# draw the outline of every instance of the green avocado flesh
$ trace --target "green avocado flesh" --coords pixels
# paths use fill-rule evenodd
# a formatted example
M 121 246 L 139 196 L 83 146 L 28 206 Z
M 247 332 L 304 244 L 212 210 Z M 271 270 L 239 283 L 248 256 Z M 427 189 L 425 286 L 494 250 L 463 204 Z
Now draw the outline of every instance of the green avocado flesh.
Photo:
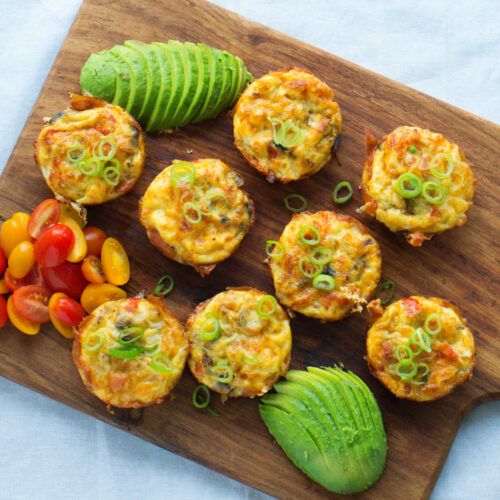
M 265 395 L 259 405 L 259 412 L 269 431 L 293 463 L 312 479 L 330 491 L 343 494 L 353 494 L 366 490 L 378 480 L 384 470 L 387 453 L 387 443 L 381 413 L 373 394 L 362 380 L 351 372 L 346 372 L 338 368 L 324 368 L 308 367 L 306 371 L 293 370 L 288 372 L 286 379 L 275 384 L 274 388 L 276 392 Z
M 171 39 L 168 43 L 155 42 L 148 44 L 128 39 L 123 45 L 118 45 L 109 50 L 92 54 L 81 69 L 80 84 L 82 93 L 89 94 L 125 108 L 139 121 L 147 131 L 162 131 L 214 118 L 223 110 L 233 106 L 242 92 L 252 80 L 252 76 L 241 59 L 227 52 L 210 47 L 204 44 L 182 43 Z

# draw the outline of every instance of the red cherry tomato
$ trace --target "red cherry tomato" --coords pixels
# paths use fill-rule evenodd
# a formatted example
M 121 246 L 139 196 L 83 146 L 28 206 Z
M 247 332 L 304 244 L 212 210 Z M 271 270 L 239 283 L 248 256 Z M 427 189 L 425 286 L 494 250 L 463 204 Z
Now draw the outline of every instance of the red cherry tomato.
M 21 279 L 17 279 L 12 276 L 8 268 L 5 271 L 4 278 L 3 280 L 8 289 L 13 292 L 18 288 L 29 285 L 37 285 L 44 286 L 44 281 L 41 274 L 39 266 L 36 263 L 35 265 L 28 275 Z
M 61 211 L 60 204 L 56 199 L 46 199 L 39 204 L 33 211 L 29 219 L 28 226 L 28 234 L 33 238 L 39 238 L 43 232 L 51 226 L 57 223 L 59 219 Z
M 93 226 L 89 226 L 84 229 L 84 233 L 87 244 L 87 255 L 94 255 L 100 258 L 101 251 L 103 244 L 107 237 L 105 232 L 98 228 Z
M 63 263 L 71 252 L 75 238 L 72 230 L 68 227 L 62 224 L 55 224 L 44 231 L 35 242 L 35 253 L 36 261 L 43 267 L 54 267 Z
M 68 326 L 77 326 L 82 320 L 85 314 L 84 310 L 80 303 L 68 297 L 61 296 L 56 299 L 52 306 L 52 314 L 61 324 Z
M 7 307 L 5 298 L 1 295 L 0 296 L 0 328 L 3 328 L 6 324 L 8 320 Z
M 44 323 L 50 320 L 48 306 L 51 294 L 45 287 L 37 285 L 29 285 L 18 288 L 13 292 L 12 299 L 14 308 L 18 315 L 30 322 L 35 323 Z
M 88 283 L 83 276 L 80 264 L 65 262 L 58 266 L 49 268 L 42 268 L 41 272 L 44 280 L 48 288 L 53 292 L 62 292 L 74 299 L 78 300 Z
M 0 247 L 0 274 L 1 274 L 5 271 L 6 265 L 6 260 L 5 255 L 2 249 Z

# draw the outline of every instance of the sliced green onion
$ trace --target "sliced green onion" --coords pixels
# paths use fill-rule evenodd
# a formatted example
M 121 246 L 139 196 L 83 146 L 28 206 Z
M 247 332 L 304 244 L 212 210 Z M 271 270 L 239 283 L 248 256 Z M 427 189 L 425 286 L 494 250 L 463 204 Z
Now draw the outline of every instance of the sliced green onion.
M 214 371 L 217 375 L 216 380 L 221 383 L 227 383 L 231 382 L 234 378 L 234 373 L 232 369 L 229 365 L 227 360 L 222 360 L 212 367 L 212 371 Z
M 314 263 L 312 261 L 309 257 L 300 257 L 297 263 L 299 269 L 303 276 L 307 278 L 314 278 L 319 275 L 322 271 L 322 266 Z
M 75 143 L 67 150 L 67 158 L 69 163 L 72 164 L 76 164 L 83 160 L 85 157 L 87 153 L 87 149 L 83 148 L 81 144 Z
M 308 201 L 305 197 L 297 193 L 293 193 L 286 196 L 283 200 L 285 206 L 288 210 L 292 212 L 297 213 L 301 212 L 307 209 L 308 205 Z M 300 201 L 300 205 L 295 205 L 296 200 Z
M 171 373 L 174 367 L 172 360 L 167 356 L 161 353 L 156 353 L 158 354 L 153 355 L 151 359 L 150 367 L 154 370 L 160 373 Z
M 437 335 L 441 332 L 442 328 L 442 323 L 440 314 L 435 313 L 431 313 L 426 319 L 424 324 L 424 328 L 427 333 L 431 336 Z M 435 325 L 434 327 L 431 325 Z
M 180 161 L 173 164 L 170 168 L 170 177 L 172 182 L 175 187 L 177 187 L 182 184 L 186 184 L 188 187 L 192 187 L 195 181 L 196 175 L 196 169 L 194 164 L 190 162 Z
M 130 360 L 136 358 L 141 353 L 141 349 L 135 346 L 131 346 L 125 347 L 126 346 L 118 348 L 110 348 L 108 351 L 108 355 L 115 358 Z
M 200 409 L 205 409 L 209 406 L 211 399 L 211 395 L 209 390 L 207 386 L 203 384 L 199 384 L 195 389 L 192 396 L 192 403 L 195 408 Z
M 304 131 L 291 120 L 283 120 L 272 118 L 268 118 L 272 126 L 274 142 L 277 146 L 281 146 L 287 149 L 298 145 L 303 141 Z
M 400 344 L 395 347 L 393 351 L 394 354 L 398 361 L 402 361 L 405 359 L 413 359 L 414 355 L 414 353 L 407 343 L 403 344 Z
M 250 364 L 257 364 L 259 361 L 259 357 L 255 355 L 251 355 L 247 353 L 243 353 L 243 361 Z
M 329 275 L 323 274 L 321 274 L 313 278 L 313 287 L 320 290 L 329 291 L 333 290 L 335 286 L 335 281 L 333 277 Z
M 396 364 L 394 368 L 395 374 L 401 378 L 401 380 L 406 381 L 413 379 L 417 372 L 417 366 L 412 359 L 406 359 L 400 361 Z
M 353 193 L 353 189 L 351 184 L 347 181 L 340 181 L 335 187 L 332 194 L 332 198 L 335 204 L 343 204 L 349 201 L 352 197 Z M 343 190 L 347 190 L 347 193 L 342 196 L 338 194 Z
M 455 163 L 451 154 L 439 153 L 434 155 L 429 164 L 432 175 L 439 179 L 443 179 L 450 176 L 454 170 Z M 443 159 L 446 163 L 446 170 L 443 172 L 439 170 L 439 166 L 443 164 Z
M 92 352 L 99 350 L 102 346 L 104 342 L 105 338 L 105 333 L 99 329 L 98 331 L 90 333 L 85 340 L 83 344 L 83 348 L 87 351 Z
M 319 230 L 314 226 L 310 224 L 301 227 L 297 235 L 297 240 L 307 245 L 313 246 L 319 244 L 321 240 L 321 234 Z
M 168 274 L 161 277 L 153 291 L 153 295 L 158 296 L 165 296 L 173 290 L 174 286 L 174 279 Z
M 444 199 L 446 195 L 446 191 L 442 185 L 436 182 L 432 181 L 428 181 L 423 184 L 422 194 L 425 200 L 432 204 L 437 204 L 441 203 Z
M 121 162 L 115 158 L 114 159 L 106 160 L 103 166 L 102 177 L 106 184 L 113 187 L 119 185 L 121 178 Z
M 428 353 L 432 351 L 431 342 L 430 336 L 421 328 L 417 328 L 411 337 L 410 342 L 418 345 L 421 349 Z
M 413 145 L 409 147 L 408 150 L 409 151 L 414 154 L 418 152 L 418 148 L 417 150 L 416 146 Z
M 271 295 L 264 295 L 258 300 L 256 307 L 256 311 L 258 315 L 262 318 L 266 318 L 272 316 L 276 310 L 277 306 L 277 301 L 275 297 Z
M 400 196 L 406 199 L 411 199 L 417 197 L 422 191 L 422 182 L 421 178 L 414 174 L 409 172 L 400 175 L 396 182 L 396 190 Z
M 411 381 L 412 384 L 417 385 L 423 385 L 426 383 L 424 379 L 426 378 L 429 373 L 430 369 L 428 363 L 417 363 L 416 367 L 417 371 L 414 377 Z
M 145 330 L 144 328 L 137 326 L 132 326 L 127 328 L 126 328 L 120 332 L 117 341 L 120 344 L 124 346 L 130 346 L 134 344 L 141 339 L 144 334 Z
M 77 163 L 77 167 L 80 172 L 84 175 L 92 177 L 97 176 L 101 174 L 102 166 L 101 161 L 95 158 L 91 157 L 92 158 L 84 159 Z
M 213 202 L 215 200 L 220 200 L 225 204 L 223 205 L 227 205 L 229 201 L 224 192 L 221 188 L 217 187 L 213 187 L 213 188 L 208 189 L 204 196 L 205 200 L 209 202 Z
M 332 250 L 323 246 L 318 246 L 313 249 L 310 255 L 310 258 L 313 263 L 319 265 L 324 265 L 330 262 L 333 254 Z
M 376 298 L 380 299 L 381 305 L 386 305 L 390 303 L 393 299 L 395 294 L 396 286 L 395 282 L 391 280 L 386 280 L 378 284 L 376 291 Z
M 144 351 L 149 354 L 153 354 L 159 349 L 160 345 L 161 344 L 155 344 L 153 345 L 144 347 Z
M 199 336 L 201 340 L 206 341 L 211 341 L 217 339 L 220 335 L 220 323 L 217 317 L 214 314 L 210 313 L 206 315 L 206 319 L 207 318 L 201 327 L 200 334 Z
M 201 222 L 202 218 L 202 213 L 200 209 L 196 203 L 192 202 L 185 202 L 182 209 L 184 217 L 189 223 L 193 224 L 197 224 Z M 193 216 L 193 212 L 196 214 Z
M 94 145 L 94 156 L 99 159 L 110 160 L 114 158 L 117 148 L 116 142 L 112 136 L 106 136 L 102 137 L 96 145 Z M 109 146 L 108 152 L 105 154 L 104 150 L 106 146 Z M 95 154 L 95 147 L 97 144 L 97 154 Z
M 274 240 L 267 240 L 266 243 L 266 255 L 269 257 L 274 259 L 282 257 L 285 253 L 285 249 L 283 245 L 278 241 Z M 278 253 L 275 252 L 276 249 L 278 249 Z

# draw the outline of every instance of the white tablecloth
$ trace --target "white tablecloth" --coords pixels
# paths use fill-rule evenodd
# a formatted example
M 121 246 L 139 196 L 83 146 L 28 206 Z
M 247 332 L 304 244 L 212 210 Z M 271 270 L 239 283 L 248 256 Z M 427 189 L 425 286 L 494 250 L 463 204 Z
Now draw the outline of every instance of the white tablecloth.
M 497 0 L 433 0 L 389 2 L 382 0 L 305 0 L 260 0 L 244 1 L 216 0 L 218 4 L 381 73 L 489 119 L 498 121 L 500 117 L 500 10 Z M 0 378 L 0 499 L 62 499 L 178 499 L 265 498 L 260 493 L 5 380 Z M 4 165 L 80 4 L 80 0 L 0 0 L 0 169 Z M 500 402 L 483 405 L 465 419 L 433 494 L 433 499 L 500 499 Z

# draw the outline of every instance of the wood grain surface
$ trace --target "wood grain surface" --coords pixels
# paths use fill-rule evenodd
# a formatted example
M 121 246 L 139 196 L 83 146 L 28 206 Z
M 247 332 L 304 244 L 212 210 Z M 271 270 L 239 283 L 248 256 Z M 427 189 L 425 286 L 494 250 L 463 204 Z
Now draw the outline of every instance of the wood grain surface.
M 375 221 L 362 218 L 381 244 L 384 276 L 398 284 L 397 298 L 411 294 L 431 294 L 449 299 L 461 308 L 477 339 L 477 366 L 472 380 L 445 399 L 427 405 L 397 400 L 370 376 L 363 358 L 367 322 L 366 313 L 327 325 L 298 315 L 293 321 L 293 368 L 340 363 L 363 378 L 374 392 L 382 409 L 389 443 L 388 465 L 380 481 L 361 497 L 379 499 L 398 498 L 415 499 L 429 496 L 463 416 L 479 402 L 500 397 L 500 338 L 497 333 L 498 261 L 498 204 L 500 130 L 498 126 L 201 0 L 112 1 L 88 0 L 82 6 L 21 135 L 0 182 L 0 215 L 4 220 L 17 210 L 29 211 L 50 193 L 33 161 L 33 145 L 44 119 L 68 107 L 68 91 L 78 92 L 79 70 L 90 53 L 133 38 L 145 41 L 175 39 L 202 42 L 230 51 L 243 58 L 255 77 L 283 67 L 296 66 L 309 69 L 334 89 L 343 114 L 344 138 L 335 159 L 313 178 L 286 186 L 268 184 L 262 176 L 248 166 L 233 145 L 231 118 L 227 115 L 170 134 L 147 136 L 147 167 L 132 192 L 118 200 L 89 210 L 91 223 L 120 238 L 131 257 L 132 277 L 127 289 L 131 294 L 151 289 L 161 274 L 172 273 L 178 285 L 167 301 L 182 321 L 197 304 L 228 286 L 249 285 L 272 292 L 272 279 L 263 261 L 265 240 L 277 238 L 290 216 L 282 204 L 283 196 L 296 191 L 308 197 L 311 210 L 332 209 L 331 188 L 341 179 L 359 185 L 364 156 L 364 133 L 366 126 L 378 137 L 405 123 L 437 130 L 462 147 L 479 181 L 468 223 L 462 228 L 450 231 L 416 249 Z M 123 412 L 111 417 L 102 403 L 84 389 L 70 356 L 70 343 L 47 325 L 39 336 L 28 337 L 8 327 L 0 333 L 0 374 L 55 399 L 280 498 L 322 498 L 333 495 L 312 483 L 290 463 L 269 435 L 258 415 L 257 401 L 243 399 L 213 404 L 223 415 L 218 418 L 196 411 L 190 403 L 195 382 L 187 369 L 170 402 L 146 410 L 142 416 Z M 188 268 L 162 257 L 148 242 L 137 216 L 138 200 L 156 174 L 174 159 L 207 158 L 220 158 L 241 173 L 256 208 L 256 222 L 237 253 L 204 279 Z M 353 216 L 362 199 L 357 191 L 352 201 L 338 210 Z

